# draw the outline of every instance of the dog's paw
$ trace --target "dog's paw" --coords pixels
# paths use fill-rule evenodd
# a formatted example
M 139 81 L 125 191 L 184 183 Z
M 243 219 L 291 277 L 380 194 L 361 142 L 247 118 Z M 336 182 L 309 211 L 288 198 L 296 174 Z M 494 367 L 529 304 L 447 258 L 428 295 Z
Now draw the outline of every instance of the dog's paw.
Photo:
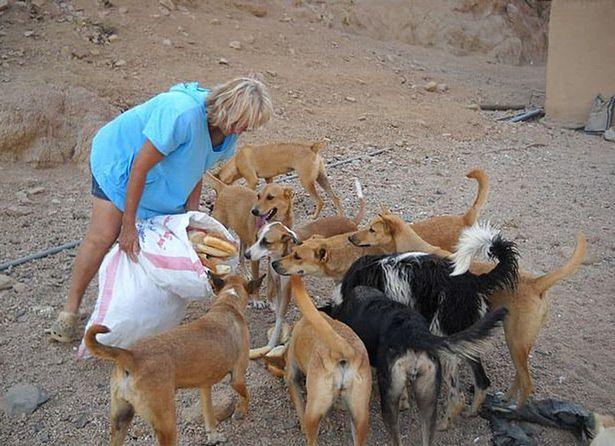
M 217 445 L 223 443 L 227 441 L 227 438 L 222 434 L 218 432 L 208 432 L 210 433 L 206 433 L 206 435 L 204 445 L 208 446 L 212 446 Z
M 259 310 L 267 308 L 268 304 L 266 301 L 262 300 L 254 300 L 250 302 L 250 306 L 255 309 L 259 309 Z

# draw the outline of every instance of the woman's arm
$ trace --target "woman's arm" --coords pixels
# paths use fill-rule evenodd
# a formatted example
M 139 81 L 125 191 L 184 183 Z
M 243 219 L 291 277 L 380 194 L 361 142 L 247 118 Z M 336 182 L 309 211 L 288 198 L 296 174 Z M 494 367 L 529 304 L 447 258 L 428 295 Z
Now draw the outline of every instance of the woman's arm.
M 197 184 L 189 196 L 186 203 L 186 211 L 197 211 L 199 207 L 202 188 L 202 178 Z
M 130 259 L 136 262 L 139 249 L 138 238 L 135 224 L 138 205 L 142 195 L 147 174 L 152 167 L 165 157 L 153 146 L 153 144 L 147 139 L 141 148 L 140 148 L 130 171 L 125 200 L 125 207 L 122 222 L 122 226 L 118 240 L 120 249 L 126 252 Z

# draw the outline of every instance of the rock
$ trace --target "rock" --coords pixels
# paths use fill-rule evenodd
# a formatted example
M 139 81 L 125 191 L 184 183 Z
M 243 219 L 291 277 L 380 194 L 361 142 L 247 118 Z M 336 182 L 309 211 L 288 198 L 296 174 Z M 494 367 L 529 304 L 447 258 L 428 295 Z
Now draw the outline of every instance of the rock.
M 8 416 L 16 416 L 24 414 L 29 415 L 33 413 L 37 408 L 49 399 L 48 395 L 42 387 L 28 383 L 20 383 L 10 388 L 4 396 L 3 399 L 2 405 L 5 412 Z
M 352 97 L 353 96 L 347 96 L 349 97 L 345 97 L 345 100 L 352 103 L 356 102 L 356 98 Z
M 424 89 L 429 92 L 435 92 L 437 89 L 438 85 L 436 82 L 432 81 L 431 81 L 424 86 Z
M 23 206 L 12 206 L 7 208 L 6 208 L 4 212 L 7 216 L 14 217 L 18 217 L 30 215 L 33 211 Z
M 224 65 L 229 65 L 229 61 L 228 60 L 224 58 L 220 58 L 218 62 L 219 64 Z
M 358 117 L 358 120 L 361 121 L 365 121 L 367 118 L 367 116 L 363 115 L 362 115 Z
M 111 42 L 115 41 L 119 38 L 117 34 L 112 34 L 108 36 L 108 41 Z
M 480 108 L 479 104 L 473 103 L 469 103 L 471 104 L 466 105 L 466 108 L 472 110 L 480 110 Z
M 27 285 L 24 284 L 19 282 L 15 282 L 12 287 L 14 291 L 18 293 L 22 293 L 26 291 L 27 289 Z
M 9 4 L 8 0 L 0 0 L 0 11 L 4 11 L 4 10 L 8 9 L 9 5 Z
M 45 187 L 37 186 L 39 187 L 34 187 L 27 190 L 26 193 L 29 195 L 36 195 L 42 193 L 46 191 L 46 189 Z
M 119 13 L 122 14 L 126 14 L 128 12 L 128 8 L 126 7 L 120 7 L 118 10 Z
M 128 63 L 125 60 L 121 59 L 118 60 L 113 63 L 114 67 L 121 67 L 126 65 Z
M 171 0 L 159 0 L 159 3 L 170 11 L 172 11 L 176 10 L 176 6 L 174 2 Z
M 87 414 L 85 413 L 81 413 L 74 421 L 75 426 L 79 429 L 81 429 L 85 427 L 89 422 L 90 421 Z
M 167 46 L 172 46 L 172 41 L 170 39 L 166 38 L 162 40 L 162 45 Z
M 600 263 L 602 259 L 601 258 L 600 256 L 594 253 L 588 252 L 587 254 L 586 252 L 584 259 L 582 260 L 582 264 L 585 265 L 592 265 Z
M 2 290 L 6 290 L 12 288 L 14 281 L 11 277 L 3 274 L 0 274 L 0 291 Z
M 437 85 L 437 91 L 441 93 L 448 91 L 448 85 L 444 83 L 440 83 L 438 84 Z
M 239 9 L 248 12 L 256 17 L 262 18 L 266 16 L 267 12 L 265 8 L 255 5 L 254 2 L 240 2 L 234 1 L 232 5 Z
M 26 37 L 30 37 L 34 35 L 34 31 L 29 30 L 27 31 L 26 31 L 22 34 Z
M 33 311 L 38 314 L 42 316 L 49 316 L 53 315 L 55 311 L 53 307 L 48 305 L 46 306 L 36 306 L 32 308 Z
M 30 201 L 26 192 L 21 191 L 16 194 L 19 204 L 25 205 L 32 204 L 32 202 L 31 199 Z
M 242 48 L 242 44 L 238 41 L 232 41 L 229 43 L 229 47 L 234 49 L 237 50 L 241 50 Z
M 605 131 L 603 136 L 605 140 L 612 142 L 615 142 L 615 127 L 611 127 L 611 128 Z
M 211 19 L 209 23 L 211 24 L 209 25 L 221 25 L 221 21 L 219 19 L 215 18 L 214 18 L 212 19 Z
M 277 77 L 278 73 L 276 71 L 270 70 L 266 70 L 266 73 L 270 76 L 274 78 Z

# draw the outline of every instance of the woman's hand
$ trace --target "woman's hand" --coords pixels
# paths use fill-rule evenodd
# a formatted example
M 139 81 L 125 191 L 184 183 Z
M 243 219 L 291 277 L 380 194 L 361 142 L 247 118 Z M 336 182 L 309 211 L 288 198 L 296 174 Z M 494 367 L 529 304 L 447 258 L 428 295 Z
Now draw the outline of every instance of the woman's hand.
M 118 243 L 121 250 L 124 251 L 133 262 L 137 262 L 137 256 L 140 250 L 139 241 L 135 223 L 123 223 L 121 229 L 120 234 L 118 239 Z

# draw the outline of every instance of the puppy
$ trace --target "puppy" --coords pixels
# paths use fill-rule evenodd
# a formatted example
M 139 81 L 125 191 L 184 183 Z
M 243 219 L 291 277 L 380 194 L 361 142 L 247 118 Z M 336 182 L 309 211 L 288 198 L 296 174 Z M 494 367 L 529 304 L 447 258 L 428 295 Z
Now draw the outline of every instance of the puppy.
M 371 365 L 376 368 L 383 419 L 394 445 L 400 445 L 399 416 L 400 397 L 407 386 L 411 387 L 418 407 L 421 424 L 423 446 L 431 445 L 434 435 L 441 376 L 439 358 L 442 354 L 457 355 L 473 360 L 479 358 L 487 346 L 486 339 L 490 332 L 505 316 L 507 311 L 502 308 L 488 314 L 464 330 L 447 337 L 438 337 L 430 332 L 430 326 L 423 316 L 409 306 L 395 301 L 393 297 L 373 288 L 360 286 L 353 289 L 339 305 L 334 304 L 324 309 L 330 316 L 347 324 L 365 344 Z M 443 266 L 447 274 L 451 269 L 437 260 L 425 255 L 425 259 L 417 260 L 429 269 L 428 264 Z M 421 271 L 420 276 L 429 275 L 429 271 Z M 472 282 L 467 276 L 465 282 Z
M 327 237 L 357 230 L 357 226 L 363 218 L 365 209 L 365 202 L 360 183 L 355 179 L 355 184 L 359 201 L 359 211 L 353 220 L 339 216 L 324 217 L 304 225 L 294 231 L 280 222 L 268 223 L 259 230 L 256 242 L 244 252 L 246 258 L 252 260 L 259 260 L 267 256 L 273 261 L 287 255 L 290 251 L 291 247 L 314 235 L 319 235 Z M 262 348 L 250 350 L 250 359 L 257 359 L 277 345 L 290 298 L 290 286 L 287 277 L 278 275 L 270 266 L 268 277 L 267 298 L 276 314 L 275 328 L 267 346 Z M 266 202 L 276 203 L 276 193 L 269 198 L 265 194 L 271 184 L 260 193 L 260 199 L 266 198 Z M 259 212 L 266 208 L 260 207 Z M 273 209 L 280 209 L 276 205 Z M 271 210 L 265 214 L 270 214 Z
M 576 247 L 571 257 L 564 265 L 541 276 L 536 276 L 521 270 L 514 290 L 500 290 L 486 297 L 490 307 L 504 306 L 508 309 L 509 315 L 504 324 L 505 337 L 516 371 L 514 381 L 508 392 L 508 397 L 517 400 L 518 405 L 522 405 L 532 392 L 533 386 L 529 368 L 529 355 L 548 311 L 547 291 L 556 283 L 574 272 L 583 261 L 586 244 L 585 236 L 581 233 L 577 235 Z M 433 245 L 428 233 L 423 234 L 415 232 L 413 225 L 402 220 L 399 216 L 389 213 L 382 213 L 370 222 L 368 228 L 351 235 L 349 239 L 354 245 L 364 247 L 371 250 L 377 247 L 389 253 L 419 251 L 447 257 L 452 254 Z M 484 274 L 492 269 L 493 265 L 488 263 L 472 262 L 469 269 L 476 274 Z
M 291 278 L 293 293 L 303 318 L 295 324 L 287 351 L 285 379 L 309 446 L 316 445 L 320 422 L 338 397 L 342 398 L 351 417 L 353 441 L 355 446 L 363 445 L 367 441 L 369 426 L 369 404 L 372 384 L 370 363 L 365 347 L 357 335 L 345 324 L 335 320 L 317 310 L 307 293 L 299 277 L 295 276 Z M 307 391 L 307 406 L 303 399 L 301 385 L 304 378 Z
M 96 340 L 96 334 L 109 332 L 109 328 L 99 325 L 90 326 L 85 336 L 86 345 L 93 355 L 114 361 L 116 365 L 111 377 L 111 445 L 119 445 L 123 443 L 134 414 L 137 413 L 154 428 L 159 445 L 176 445 L 177 438 L 174 397 L 177 388 L 200 388 L 202 411 L 206 429 L 206 444 L 216 444 L 224 440 L 223 436 L 215 431 L 216 424 L 211 397 L 211 387 L 230 373 L 232 386 L 241 399 L 235 408 L 235 415 L 240 418 L 246 414 L 249 398 L 245 383 L 245 375 L 248 363 L 249 333 L 244 313 L 248 300 L 248 294 L 257 291 L 263 278 L 247 282 L 239 276 L 229 274 L 224 280 L 214 276 L 212 280 L 220 290 L 209 311 L 199 319 L 159 334 L 139 340 L 128 349 L 105 346 Z
M 449 215 L 436 216 L 412 223 L 413 229 L 419 233 L 425 235 L 425 239 L 430 241 L 430 243 L 443 249 L 449 251 L 454 251 L 459 236 L 461 232 L 465 227 L 472 226 L 476 221 L 487 199 L 489 187 L 488 178 L 484 171 L 478 168 L 472 170 L 466 174 L 467 178 L 475 179 L 478 183 L 478 188 L 476 197 L 474 202 L 463 216 Z
M 238 149 L 236 155 L 223 165 L 218 174 L 218 179 L 227 184 L 231 184 L 242 176 L 247 182 L 248 186 L 255 191 L 259 178 L 263 178 L 269 183 L 277 176 L 295 170 L 302 185 L 317 205 L 311 218 L 316 219 L 324 206 L 324 202 L 317 191 L 315 186 L 317 182 L 332 199 L 338 214 L 343 216 L 343 210 L 339 199 L 332 189 L 326 174 L 324 162 L 319 152 L 325 147 L 325 142 L 312 142 L 310 143 L 279 143 L 256 146 L 252 145 L 247 145 Z

